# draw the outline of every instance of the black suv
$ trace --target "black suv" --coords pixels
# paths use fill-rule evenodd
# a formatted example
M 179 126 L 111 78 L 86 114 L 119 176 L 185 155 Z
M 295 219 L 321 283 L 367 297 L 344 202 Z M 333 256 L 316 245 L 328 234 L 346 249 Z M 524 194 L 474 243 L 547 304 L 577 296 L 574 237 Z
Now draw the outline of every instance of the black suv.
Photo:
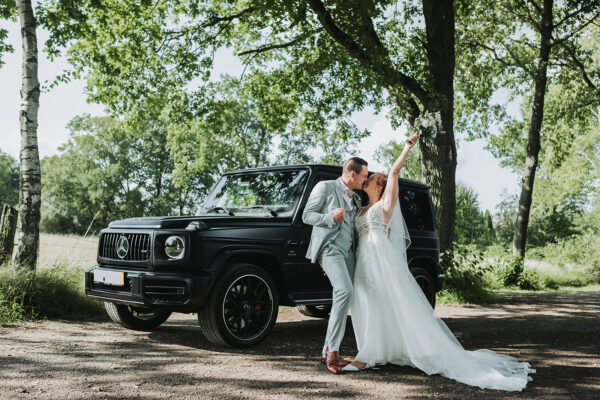
M 303 223 L 301 216 L 309 194 L 317 181 L 337 179 L 341 174 L 341 167 L 323 165 L 298 165 L 251 169 L 229 172 L 222 176 L 201 208 L 198 217 L 156 217 L 134 218 L 112 222 L 100 233 L 97 265 L 85 272 L 85 287 L 88 297 L 104 301 L 107 312 L 113 320 L 128 328 L 144 330 L 153 329 L 165 321 L 172 312 L 197 313 L 202 332 L 210 342 L 238 347 L 252 346 L 266 337 L 275 323 L 279 306 L 296 306 L 302 314 L 327 319 L 331 302 L 331 286 L 319 265 L 311 263 L 305 256 L 313 227 Z M 407 252 L 409 268 L 433 307 L 436 293 L 443 288 L 444 280 L 438 261 L 438 237 L 429 191 L 426 185 L 400 179 L 400 203 L 412 240 Z

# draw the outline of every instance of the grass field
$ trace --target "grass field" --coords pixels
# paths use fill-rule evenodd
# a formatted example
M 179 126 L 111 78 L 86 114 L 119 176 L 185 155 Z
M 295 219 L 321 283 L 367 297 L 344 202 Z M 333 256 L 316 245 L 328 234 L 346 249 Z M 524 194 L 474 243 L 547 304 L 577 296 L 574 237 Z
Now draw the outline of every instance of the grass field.
M 98 237 L 94 236 L 83 238 L 83 236 L 47 234 L 42 233 L 40 236 L 39 266 L 44 267 L 52 266 L 56 264 L 82 266 L 92 266 L 96 261 L 96 257 L 98 242 Z

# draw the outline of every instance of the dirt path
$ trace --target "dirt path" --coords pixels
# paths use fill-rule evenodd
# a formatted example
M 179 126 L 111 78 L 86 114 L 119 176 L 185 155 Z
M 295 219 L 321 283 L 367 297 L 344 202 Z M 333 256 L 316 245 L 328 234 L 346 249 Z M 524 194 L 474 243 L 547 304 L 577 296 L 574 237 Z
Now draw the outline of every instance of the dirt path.
M 207 398 L 214 399 L 375 398 L 503 399 L 508 398 L 567 399 L 598 399 L 600 395 L 600 292 L 518 297 L 505 297 L 499 303 L 485 307 L 473 306 L 459 307 L 439 306 L 437 311 L 467 349 L 489 348 L 530 362 L 537 372 L 528 387 L 521 393 L 506 393 L 469 387 L 439 376 L 430 376 L 410 367 L 387 366 L 374 370 L 340 376 L 329 375 L 317 360 L 326 327 L 325 321 L 306 318 L 293 309 L 284 308 L 271 336 L 258 347 L 244 351 L 215 347 L 203 338 L 193 316 L 177 314 L 152 333 L 128 331 L 108 321 L 32 323 L 0 327 L 0 397 L 32 399 L 104 399 Z M 356 352 L 350 324 L 342 348 L 342 354 L 350 356 Z

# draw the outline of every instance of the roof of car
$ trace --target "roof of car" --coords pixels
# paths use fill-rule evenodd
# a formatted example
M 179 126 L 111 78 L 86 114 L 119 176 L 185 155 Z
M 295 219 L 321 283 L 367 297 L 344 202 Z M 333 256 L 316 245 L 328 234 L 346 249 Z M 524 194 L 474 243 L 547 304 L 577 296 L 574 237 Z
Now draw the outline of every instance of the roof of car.
M 290 170 L 304 168 L 309 168 L 312 170 L 319 170 L 337 173 L 341 174 L 342 170 L 342 166 L 335 165 L 319 164 L 297 164 L 293 165 L 280 165 L 234 170 L 226 172 L 225 174 L 234 174 L 252 172 L 270 171 L 277 170 Z M 429 187 L 422 183 L 410 180 L 400 178 L 400 181 L 406 184 L 427 189 Z M 373 173 L 375 171 L 369 171 L 369 174 Z

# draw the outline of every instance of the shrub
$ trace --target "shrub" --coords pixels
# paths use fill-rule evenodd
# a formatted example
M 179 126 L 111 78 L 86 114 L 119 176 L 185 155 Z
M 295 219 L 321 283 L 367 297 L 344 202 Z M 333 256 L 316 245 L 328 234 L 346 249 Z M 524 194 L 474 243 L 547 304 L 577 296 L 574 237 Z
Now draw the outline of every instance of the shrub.
M 523 259 L 511 255 L 499 258 L 494 266 L 495 271 L 501 282 L 503 286 L 508 287 L 513 286 L 517 286 L 520 278 L 523 273 L 524 269 L 524 264 Z
M 487 291 L 484 276 L 490 267 L 483 262 L 483 256 L 481 251 L 477 250 L 474 246 L 464 245 L 455 245 L 452 249 L 441 254 L 441 259 L 446 279 L 446 288 L 447 294 L 443 296 L 449 299 L 453 302 L 460 302 L 479 303 L 491 300 L 494 297 Z
M 536 270 L 530 269 L 526 269 L 519 275 L 517 280 L 517 284 L 520 289 L 529 290 L 540 290 L 544 288 L 544 285 L 541 278 L 540 274 Z
M 545 260 L 560 267 L 567 267 L 571 265 L 575 265 L 584 268 L 589 268 L 597 277 L 600 281 L 600 235 L 592 231 L 588 231 L 582 234 L 574 235 L 542 247 L 535 248 L 527 251 L 528 258 Z
M 29 272 L 17 272 L 10 268 L 3 268 L 0 272 L 0 323 L 7 323 L 44 318 L 76 319 L 93 317 L 102 313 L 103 308 L 101 303 L 90 299 L 86 297 L 83 288 L 83 269 L 58 265 L 50 268 L 44 268 Z

